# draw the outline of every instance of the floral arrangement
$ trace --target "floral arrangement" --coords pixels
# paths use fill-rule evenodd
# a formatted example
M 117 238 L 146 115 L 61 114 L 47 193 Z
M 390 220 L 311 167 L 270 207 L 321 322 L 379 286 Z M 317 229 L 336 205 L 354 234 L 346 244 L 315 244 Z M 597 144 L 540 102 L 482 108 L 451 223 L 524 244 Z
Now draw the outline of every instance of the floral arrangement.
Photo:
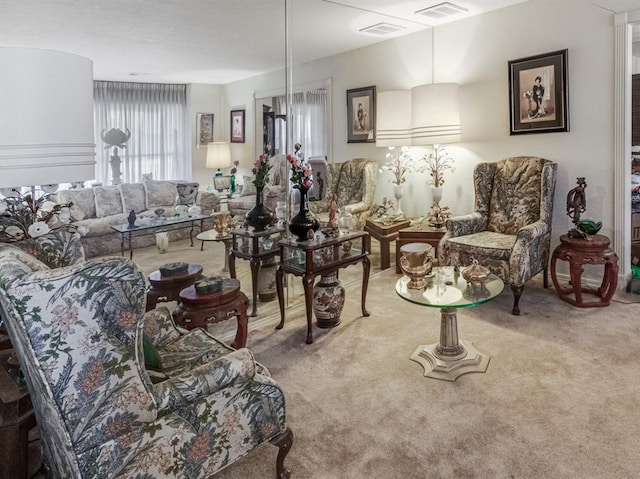
M 269 158 L 263 154 L 259 156 L 252 169 L 254 176 L 253 184 L 257 187 L 262 188 L 269 182 L 269 172 L 272 166 L 269 162 Z
M 423 157 L 423 159 L 426 163 L 431 179 L 426 183 L 435 187 L 441 187 L 444 183 L 444 179 L 443 175 L 445 171 L 450 170 L 454 173 L 455 169 L 453 164 L 453 160 L 441 145 L 434 145 L 434 151 Z
M 405 176 L 408 173 L 424 171 L 424 167 L 419 166 L 408 153 L 409 149 L 408 147 L 402 147 L 398 149 L 395 147 L 388 147 L 389 151 L 385 156 L 389 161 L 382 166 L 382 170 L 393 172 L 394 178 L 391 182 L 396 185 L 401 185 L 406 181 Z
M 53 230 L 65 228 L 70 231 L 76 229 L 70 224 L 71 220 L 69 209 L 73 203 L 57 204 L 49 200 L 48 193 L 36 199 L 33 192 L 25 195 L 13 188 L 14 195 L 0 200 L 0 242 L 13 242 L 22 240 L 30 237 L 35 238 L 48 233 Z
M 313 184 L 312 175 L 312 169 L 310 165 L 304 161 L 301 151 L 301 145 L 296 142 L 295 149 L 295 155 L 287 155 L 286 159 L 291 164 L 291 173 L 290 180 L 293 184 L 293 188 L 309 190 Z

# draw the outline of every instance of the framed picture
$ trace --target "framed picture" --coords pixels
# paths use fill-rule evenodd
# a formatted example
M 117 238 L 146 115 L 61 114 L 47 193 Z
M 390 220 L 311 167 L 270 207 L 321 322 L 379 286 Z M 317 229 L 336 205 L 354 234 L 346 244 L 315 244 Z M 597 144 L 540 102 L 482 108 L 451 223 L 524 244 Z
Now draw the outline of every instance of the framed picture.
M 223 175 L 219 176 L 214 176 L 213 179 L 214 185 L 214 189 L 215 189 L 220 192 L 225 190 L 229 190 L 231 187 L 231 176 L 229 175 Z
M 230 143 L 245 143 L 245 110 L 231 110 L 230 115 Z
M 347 126 L 348 132 L 347 137 L 348 143 L 375 142 L 376 97 L 376 86 L 369 86 L 369 87 L 347 90 Z
M 563 132 L 569 131 L 568 91 L 567 68 L 567 49 L 509 61 L 510 113 L 510 135 L 530 133 Z
M 327 162 L 326 157 L 322 156 L 318 157 L 309 157 L 308 162 L 309 166 L 311 166 L 313 174 L 313 184 L 309 192 L 309 200 L 313 201 L 317 201 L 325 199 L 325 181 L 327 177 L 326 170 L 327 172 Z
M 197 135 L 196 144 L 197 148 L 206 148 L 207 144 L 214 141 L 213 135 L 214 127 L 214 113 L 197 113 Z

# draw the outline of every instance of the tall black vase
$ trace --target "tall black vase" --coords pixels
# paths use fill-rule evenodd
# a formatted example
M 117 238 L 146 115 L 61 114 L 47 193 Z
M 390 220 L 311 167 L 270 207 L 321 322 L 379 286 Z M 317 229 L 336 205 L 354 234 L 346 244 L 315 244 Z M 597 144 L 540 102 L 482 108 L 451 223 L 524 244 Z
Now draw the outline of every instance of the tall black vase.
M 264 204 L 263 197 L 263 187 L 256 187 L 256 204 L 254 208 L 247 212 L 245 218 L 249 226 L 253 227 L 255 231 L 263 231 L 273 222 L 274 216 L 273 211 Z
M 300 188 L 300 195 L 299 212 L 289 221 L 289 229 L 291 233 L 298 237 L 299 240 L 303 241 L 308 239 L 309 230 L 316 231 L 319 227 L 319 222 L 309 210 L 307 192 L 308 194 L 308 189 Z

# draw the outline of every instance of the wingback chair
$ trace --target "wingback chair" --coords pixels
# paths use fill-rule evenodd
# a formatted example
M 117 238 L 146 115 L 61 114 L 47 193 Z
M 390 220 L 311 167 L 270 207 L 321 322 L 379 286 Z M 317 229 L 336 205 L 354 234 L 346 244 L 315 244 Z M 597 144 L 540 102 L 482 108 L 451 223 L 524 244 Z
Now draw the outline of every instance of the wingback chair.
M 334 193 L 337 197 L 337 203 L 339 207 L 345 207 L 348 212 L 352 214 L 353 224 L 356 229 L 363 229 L 367 215 L 375 203 L 375 192 L 379 170 L 379 165 L 377 161 L 364 158 L 356 158 L 340 163 L 331 163 L 327 165 L 326 175 L 324 187 L 325 193 L 322 200 L 309 203 L 310 210 L 322 221 L 327 221 L 331 200 Z
M 3 243 L 0 247 L 0 310 L 27 381 L 42 441 L 45 458 L 56 478 L 207 478 L 238 459 L 263 442 L 270 441 L 280 448 L 276 462 L 277 478 L 290 477 L 283 462 L 292 442 L 292 433 L 285 423 L 285 401 L 280 388 L 246 348 L 232 350 L 200 328 L 189 332 L 176 328 L 167 308 L 159 308 L 144 314 L 145 276 L 132 262 L 118 257 L 83 262 L 72 266 L 52 269 L 17 247 Z M 146 353 L 153 358 L 153 366 L 145 366 Z M 152 375 L 148 374 L 151 367 L 159 370 Z
M 492 163 L 480 163 L 474 168 L 475 212 L 468 215 L 451 218 L 446 223 L 446 232 L 439 243 L 438 257 L 439 265 L 469 266 L 474 258 L 511 286 L 514 298 L 512 314 L 520 315 L 519 302 L 526 282 L 539 272 L 544 271 L 543 285 L 548 288 L 548 271 L 554 194 L 556 180 L 557 164 L 541 158 L 520 156 L 508 158 Z

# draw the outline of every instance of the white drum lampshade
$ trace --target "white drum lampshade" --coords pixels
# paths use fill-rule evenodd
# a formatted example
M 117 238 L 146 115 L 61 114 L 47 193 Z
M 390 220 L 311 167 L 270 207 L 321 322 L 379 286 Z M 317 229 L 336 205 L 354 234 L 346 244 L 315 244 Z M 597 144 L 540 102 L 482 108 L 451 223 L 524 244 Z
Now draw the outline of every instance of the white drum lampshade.
M 376 102 L 377 102 L 376 129 L 376 147 L 388 147 L 407 146 L 411 145 L 412 139 L 411 90 L 399 90 L 395 91 L 378 92 Z
M 80 181 L 95 178 L 95 151 L 93 107 L 93 64 L 91 60 L 77 55 L 48 50 L 26 48 L 0 47 L 0 161 L 0 187 L 17 187 Z
M 412 144 L 416 146 L 459 142 L 461 138 L 461 131 L 458 94 L 458 83 L 434 83 L 415 87 L 411 90 Z
M 230 167 L 232 163 L 231 160 L 230 143 L 226 142 L 212 142 L 207 144 L 206 168 L 216 168 L 217 170 L 216 174 L 222 174 L 221 169 L 224 168 Z

